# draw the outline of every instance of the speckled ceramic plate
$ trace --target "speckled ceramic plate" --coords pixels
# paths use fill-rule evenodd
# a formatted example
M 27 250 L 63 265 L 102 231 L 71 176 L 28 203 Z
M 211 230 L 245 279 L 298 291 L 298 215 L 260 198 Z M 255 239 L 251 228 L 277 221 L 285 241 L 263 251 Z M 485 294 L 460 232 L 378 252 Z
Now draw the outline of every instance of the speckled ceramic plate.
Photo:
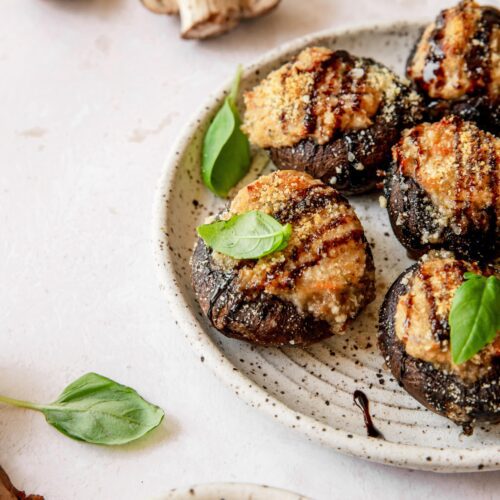
M 191 287 L 189 261 L 195 240 L 195 228 L 206 216 L 219 210 L 223 204 L 202 185 L 200 178 L 200 147 L 204 131 L 230 85 L 228 81 L 224 90 L 208 99 L 206 105 L 189 125 L 170 155 L 159 183 L 154 213 L 154 246 L 162 284 L 173 312 L 187 339 L 198 352 L 201 360 L 207 364 L 249 404 L 303 434 L 336 450 L 370 460 L 403 467 L 449 472 L 500 469 L 500 426 L 477 428 L 472 437 L 463 436 L 460 428 L 428 411 L 401 389 L 384 367 L 376 343 L 376 328 L 379 305 L 387 289 L 400 272 L 410 264 L 402 247 L 392 234 L 385 211 L 378 206 L 377 195 L 349 198 L 363 223 L 373 250 L 377 272 L 377 298 L 356 321 L 347 334 L 314 345 L 306 349 L 290 348 L 277 349 L 256 347 L 223 337 L 210 327 L 201 314 Z M 307 45 L 316 44 L 345 49 L 356 54 L 375 58 L 401 74 L 409 51 L 417 37 L 421 24 L 394 24 L 389 26 L 358 28 L 340 32 L 331 31 L 305 37 L 271 52 L 246 69 L 242 83 L 243 89 L 251 87 L 263 76 Z M 386 439 L 367 438 L 361 411 L 353 404 L 353 392 L 357 389 L 364 390 L 371 403 L 371 412 L 376 426 Z M 256 164 L 244 183 L 250 182 L 264 167 L 258 155 Z
M 303 496 L 284 490 L 262 485 L 231 483 L 213 483 L 211 484 L 198 485 L 185 489 L 176 489 L 172 490 L 166 495 L 165 500 L 262 500 L 308 500 Z

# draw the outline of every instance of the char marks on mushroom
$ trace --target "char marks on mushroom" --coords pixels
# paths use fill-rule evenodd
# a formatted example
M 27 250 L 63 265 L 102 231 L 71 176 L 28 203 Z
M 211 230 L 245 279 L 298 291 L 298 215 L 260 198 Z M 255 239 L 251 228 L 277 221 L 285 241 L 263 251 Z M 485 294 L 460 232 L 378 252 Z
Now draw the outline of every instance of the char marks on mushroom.
M 379 346 L 386 361 L 394 376 L 413 397 L 433 411 L 449 418 L 470 433 L 475 422 L 496 422 L 500 420 L 500 331 L 494 341 L 483 348 L 469 360 L 459 365 L 453 363 L 450 344 L 450 331 L 448 320 L 454 295 L 464 280 L 464 272 L 468 271 L 487 276 L 500 274 L 491 266 L 481 266 L 476 263 L 457 259 L 450 252 L 433 252 L 426 255 L 417 263 L 401 274 L 388 292 L 380 311 Z
M 404 132 L 398 144 L 393 147 L 393 165 L 386 186 L 390 219 L 396 235 L 413 256 L 417 256 L 432 248 L 447 248 L 474 259 L 487 260 L 497 254 L 498 222 L 500 215 L 500 140 L 491 134 L 480 130 L 474 123 L 465 121 L 457 116 L 449 116 L 436 123 L 424 123 Z
M 214 252 L 208 251 L 202 241 L 198 242 L 193 260 L 193 283 L 203 309 L 216 328 L 231 336 L 236 331 L 248 340 L 270 345 L 310 343 L 316 335 L 325 336 L 344 333 L 348 324 L 374 298 L 374 268 L 371 253 L 360 222 L 349 204 L 338 192 L 306 174 L 292 171 L 279 171 L 260 178 L 241 190 L 233 200 L 228 211 L 219 217 L 226 218 L 253 210 L 260 210 L 272 216 L 283 224 L 291 223 L 293 229 L 286 249 L 256 260 L 239 260 Z M 248 316 L 253 313 L 252 326 L 257 320 L 255 310 L 263 315 L 262 306 L 266 302 L 267 321 L 259 320 L 274 332 L 270 337 L 268 331 L 262 339 L 258 331 L 244 332 L 247 326 L 240 324 L 235 328 L 234 311 L 247 315 L 240 323 L 249 322 Z M 302 323 L 293 336 L 287 336 L 283 324 L 275 322 L 273 304 L 279 303 L 280 307 L 293 308 L 297 323 Z M 302 330 L 304 321 L 320 322 L 322 327 L 306 333 Z M 208 300 L 207 291 L 218 290 L 217 295 Z M 221 291 L 220 283 L 225 283 Z
M 472 0 L 464 0 L 454 7 L 441 12 L 435 22 L 430 24 L 425 30 L 408 61 L 407 74 L 430 100 L 430 117 L 438 117 L 451 112 L 459 115 L 466 119 L 473 119 L 489 130 L 498 133 L 500 124 L 500 11 L 494 7 L 479 5 Z
M 255 145 L 269 149 L 274 162 L 279 168 L 302 170 L 346 193 L 358 193 L 370 191 L 375 187 L 378 179 L 377 170 L 385 168 L 390 154 L 390 148 L 397 139 L 402 128 L 409 126 L 421 117 L 421 97 L 386 67 L 369 59 L 357 57 L 340 50 L 335 51 L 322 47 L 311 47 L 303 50 L 290 62 L 272 72 L 256 87 L 245 94 L 246 109 L 243 129 Z

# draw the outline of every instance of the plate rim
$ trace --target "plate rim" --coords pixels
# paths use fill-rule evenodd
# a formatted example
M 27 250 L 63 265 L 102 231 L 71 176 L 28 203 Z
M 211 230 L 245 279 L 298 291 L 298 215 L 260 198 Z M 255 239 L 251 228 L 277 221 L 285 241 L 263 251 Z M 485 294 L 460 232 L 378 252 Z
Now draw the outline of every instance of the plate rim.
M 232 495 L 250 494 L 259 496 L 265 493 L 271 493 L 276 500 L 279 496 L 281 500 L 313 500 L 308 497 L 285 489 L 264 484 L 260 484 L 247 482 L 210 482 L 191 485 L 190 487 L 179 487 L 171 489 L 166 495 L 166 499 L 175 500 L 183 500 L 187 498 L 197 498 L 194 496 L 198 493 L 202 495 L 210 495 L 214 498 L 218 495 L 223 494 L 227 496 Z
M 404 468 L 442 472 L 471 472 L 500 470 L 500 462 L 494 458 L 500 453 L 500 449 L 494 445 L 475 450 L 451 447 L 442 449 L 382 441 L 371 437 L 345 433 L 292 409 L 257 385 L 234 365 L 220 350 L 211 338 L 205 333 L 178 286 L 173 263 L 175 256 L 169 248 L 169 239 L 165 228 L 169 225 L 167 205 L 171 194 L 170 188 L 186 148 L 201 119 L 207 118 L 230 88 L 232 79 L 228 79 L 214 92 L 209 92 L 201 105 L 192 115 L 171 147 L 155 189 L 152 218 L 152 246 L 161 288 L 165 294 L 170 309 L 185 337 L 205 363 L 220 380 L 233 389 L 245 403 L 266 413 L 275 420 L 313 441 L 345 454 L 366 460 Z M 322 38 L 346 36 L 368 31 L 388 31 L 421 26 L 430 21 L 426 18 L 412 21 L 396 21 L 346 24 L 339 28 L 330 28 L 293 39 L 259 56 L 244 66 L 243 79 L 257 67 L 273 61 L 287 53 L 309 45 Z M 363 449 L 370 452 L 364 454 Z

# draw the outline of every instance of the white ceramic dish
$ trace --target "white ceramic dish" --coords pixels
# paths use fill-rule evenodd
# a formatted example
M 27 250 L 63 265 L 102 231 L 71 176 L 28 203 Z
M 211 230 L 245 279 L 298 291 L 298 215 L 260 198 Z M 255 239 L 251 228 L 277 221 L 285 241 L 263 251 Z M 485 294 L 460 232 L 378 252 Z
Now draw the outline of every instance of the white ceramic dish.
M 284 490 L 278 489 L 263 485 L 232 483 L 212 483 L 210 484 L 197 485 L 186 489 L 176 489 L 172 490 L 166 495 L 165 500 L 308 500 L 303 496 Z
M 201 314 L 191 288 L 189 259 L 195 240 L 195 228 L 209 214 L 217 211 L 225 203 L 215 198 L 201 183 L 199 171 L 200 146 L 204 131 L 230 85 L 228 81 L 224 90 L 207 100 L 207 104 L 189 125 L 169 157 L 159 183 L 154 210 L 154 247 L 162 286 L 166 292 L 171 309 L 187 339 L 205 362 L 251 406 L 259 408 L 286 425 L 336 450 L 370 460 L 403 467 L 448 472 L 500 469 L 500 426 L 477 428 L 472 438 L 463 436 L 460 429 L 445 419 L 426 410 L 401 389 L 384 367 L 376 343 L 376 327 L 379 305 L 390 284 L 410 263 L 403 249 L 392 234 L 385 211 L 378 206 L 377 195 L 349 198 L 365 226 L 368 240 L 372 243 L 377 271 L 377 300 L 370 305 L 345 336 L 331 339 L 305 349 L 289 348 L 279 349 L 259 348 L 223 337 L 212 328 Z M 394 24 L 382 27 L 373 26 L 311 35 L 272 51 L 246 69 L 242 83 L 243 89 L 251 87 L 262 77 L 304 46 L 316 44 L 345 49 L 359 55 L 373 57 L 401 74 L 408 54 L 421 25 L 413 24 Z M 386 439 L 367 438 L 361 412 L 353 404 L 352 394 L 358 388 L 368 394 L 373 420 Z M 244 184 L 254 179 L 255 172 L 245 179 Z

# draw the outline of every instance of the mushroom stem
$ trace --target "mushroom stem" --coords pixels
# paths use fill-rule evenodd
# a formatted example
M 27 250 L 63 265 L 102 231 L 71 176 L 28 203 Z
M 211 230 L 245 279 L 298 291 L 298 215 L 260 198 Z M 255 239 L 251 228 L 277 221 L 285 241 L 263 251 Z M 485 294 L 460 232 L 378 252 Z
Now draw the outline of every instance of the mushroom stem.
M 281 0 L 141 0 L 146 7 L 154 12 L 164 14 L 180 14 L 181 20 L 181 34 L 183 38 L 205 38 L 221 34 L 233 28 L 239 23 L 240 19 L 257 17 L 265 14 L 277 6 Z
M 237 25 L 240 14 L 240 0 L 177 0 L 181 18 L 181 34 L 183 38 L 205 38 L 217 35 L 225 32 L 231 29 Z

